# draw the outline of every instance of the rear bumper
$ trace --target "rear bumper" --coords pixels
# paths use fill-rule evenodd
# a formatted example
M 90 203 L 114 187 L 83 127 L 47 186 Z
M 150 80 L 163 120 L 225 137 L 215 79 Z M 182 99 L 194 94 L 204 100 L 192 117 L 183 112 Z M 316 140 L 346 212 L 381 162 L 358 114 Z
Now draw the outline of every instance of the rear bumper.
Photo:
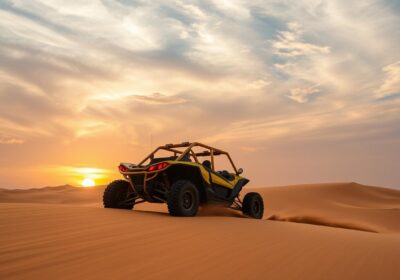
M 159 198 L 154 197 L 152 185 L 152 180 L 154 180 L 162 171 L 149 172 L 143 169 L 141 170 L 133 170 L 126 172 L 120 172 L 129 182 L 134 192 L 140 197 L 147 201 L 152 202 L 162 202 Z

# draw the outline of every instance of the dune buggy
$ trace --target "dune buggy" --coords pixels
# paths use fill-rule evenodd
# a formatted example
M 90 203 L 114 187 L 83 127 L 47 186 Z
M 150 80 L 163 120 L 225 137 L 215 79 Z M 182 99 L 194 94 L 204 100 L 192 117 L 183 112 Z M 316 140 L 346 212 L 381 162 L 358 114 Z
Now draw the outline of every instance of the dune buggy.
M 153 203 L 167 203 L 169 213 L 173 216 L 195 216 L 200 205 L 215 203 L 241 211 L 247 216 L 258 219 L 262 218 L 264 209 L 263 200 L 260 194 L 253 192 L 247 193 L 242 201 L 239 197 L 240 191 L 250 181 L 240 175 L 244 172 L 241 168 L 237 169 L 228 153 L 219 149 L 199 143 L 184 142 L 180 144 L 168 144 L 157 148 L 138 164 L 126 163 L 121 163 L 118 169 L 126 180 L 117 180 L 110 183 L 104 191 L 103 202 L 105 208 L 133 209 L 134 205 L 145 201 Z M 216 167 L 230 169 L 230 171 L 223 169 L 218 170 Z M 221 157 L 225 157 L 225 162 L 221 162 Z

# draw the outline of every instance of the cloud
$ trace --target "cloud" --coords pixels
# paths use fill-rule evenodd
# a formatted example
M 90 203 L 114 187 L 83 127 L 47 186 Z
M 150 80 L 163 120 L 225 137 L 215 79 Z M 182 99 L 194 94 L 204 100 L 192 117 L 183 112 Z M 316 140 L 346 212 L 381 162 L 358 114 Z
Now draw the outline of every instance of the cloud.
M 377 98 L 381 98 L 393 95 L 400 94 L 400 61 L 397 61 L 397 62 L 390 64 L 386 66 L 381 70 L 386 74 L 386 78 L 384 82 L 380 87 L 380 88 L 375 91 Z
M 288 25 L 288 30 L 278 32 L 278 40 L 273 41 L 272 47 L 276 49 L 276 53 L 280 56 L 289 57 L 293 57 L 310 55 L 319 54 L 326 54 L 330 53 L 330 48 L 327 46 L 320 46 L 315 44 L 304 42 L 304 39 L 302 38 L 303 32 L 300 24 L 296 22 L 290 22 Z
M 262 89 L 269 85 L 270 83 L 270 82 L 264 79 L 257 79 L 259 80 L 255 80 L 250 83 L 249 82 L 248 88 L 251 89 L 256 89 L 254 90 Z
M 31 87 L 27 88 L 22 84 L 17 84 L 7 81 L 0 85 L 0 124 L 5 123 L 0 126 L 2 130 L 23 138 L 56 136 L 60 133 L 67 137 L 68 133 L 66 127 L 66 120 L 74 118 L 73 111 L 60 102 L 60 99 L 44 94 L 37 90 Z
M 0 144 L 10 145 L 19 144 L 23 144 L 24 142 L 25 141 L 21 139 L 16 137 L 5 135 L 0 133 Z
M 290 94 L 287 96 L 291 99 L 299 103 L 305 103 L 309 101 L 310 97 L 320 92 L 316 85 L 311 87 L 303 88 L 294 88 L 290 90 Z
M 321 109 L 299 115 L 291 115 L 283 114 L 280 116 L 274 116 L 232 122 L 221 130 L 205 139 L 205 141 L 214 142 L 219 142 L 224 141 L 238 143 L 251 143 L 257 146 L 267 144 L 291 142 L 292 140 L 308 142 L 311 141 L 336 141 L 343 140 L 350 144 L 354 139 L 366 141 L 378 140 L 389 142 L 394 141 L 399 143 L 400 129 L 396 124 L 400 115 L 400 108 L 399 104 L 388 104 L 383 105 L 373 104 L 360 104 L 355 107 L 345 107 L 338 109 L 329 111 Z M 307 109 L 311 106 L 305 106 Z
M 139 101 L 148 103 L 153 104 L 175 104 L 184 103 L 185 99 L 175 96 L 168 96 L 157 92 L 150 95 L 133 95 L 132 97 L 137 100 Z

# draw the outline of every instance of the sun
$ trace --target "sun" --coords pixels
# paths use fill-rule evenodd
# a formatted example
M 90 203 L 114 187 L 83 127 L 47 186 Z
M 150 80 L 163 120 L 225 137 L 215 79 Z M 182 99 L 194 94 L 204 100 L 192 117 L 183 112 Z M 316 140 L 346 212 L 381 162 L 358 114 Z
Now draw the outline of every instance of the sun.
M 85 178 L 82 182 L 82 186 L 85 187 L 91 187 L 95 186 L 95 181 L 93 179 L 89 178 Z

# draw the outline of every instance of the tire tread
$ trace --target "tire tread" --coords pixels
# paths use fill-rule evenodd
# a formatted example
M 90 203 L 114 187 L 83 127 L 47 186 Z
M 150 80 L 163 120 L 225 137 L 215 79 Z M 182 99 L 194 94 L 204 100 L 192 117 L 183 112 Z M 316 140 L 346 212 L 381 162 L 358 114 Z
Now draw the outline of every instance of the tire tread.
M 110 208 L 127 209 L 131 210 L 134 206 L 134 203 L 126 205 L 123 206 L 119 205 L 118 197 L 118 193 L 121 192 L 128 192 L 130 187 L 130 183 L 124 180 L 115 180 L 110 183 L 106 188 L 103 194 L 103 202 L 104 208 Z
M 197 213 L 199 202 L 199 195 L 197 190 L 193 183 L 187 180 L 178 180 L 172 184 L 168 197 L 167 202 L 168 210 L 170 215 L 173 216 L 195 216 Z M 197 202 L 196 209 L 193 214 L 188 215 L 181 207 L 180 195 L 183 189 L 188 186 L 188 185 L 196 190 L 197 196 Z
M 259 219 L 261 219 L 263 215 L 264 210 L 264 206 L 262 197 L 259 193 L 255 192 L 251 192 L 246 194 L 243 200 L 242 209 L 243 214 L 252 218 Z M 257 199 L 260 203 L 261 211 L 261 215 L 257 215 L 257 213 L 254 213 L 252 206 L 253 204 Z

